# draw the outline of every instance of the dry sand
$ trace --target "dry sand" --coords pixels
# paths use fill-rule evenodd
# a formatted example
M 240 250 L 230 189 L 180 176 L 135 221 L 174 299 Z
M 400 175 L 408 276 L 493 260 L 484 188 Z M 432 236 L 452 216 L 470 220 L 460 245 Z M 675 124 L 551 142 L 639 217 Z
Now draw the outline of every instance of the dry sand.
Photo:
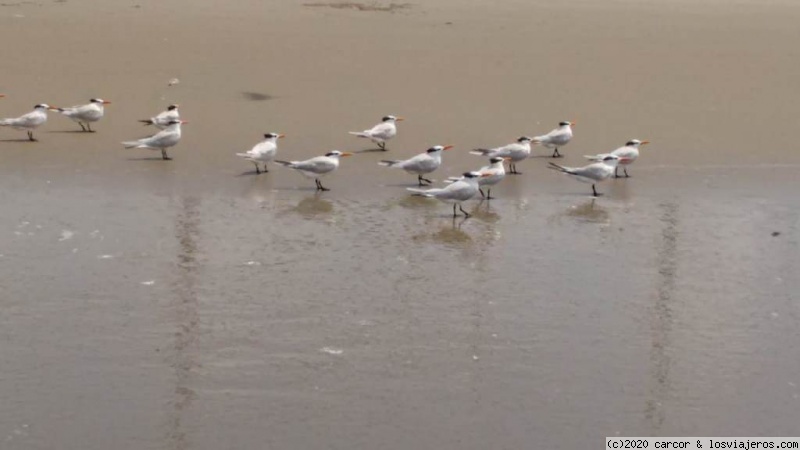
M 98 96 L 113 102 L 94 134 L 76 133 L 77 125 L 55 114 L 37 134 L 40 143 L 19 142 L 25 133 L 0 128 L 0 368 L 0 447 L 12 449 L 433 448 L 588 448 L 613 435 L 793 435 L 800 420 L 797 292 L 800 154 L 797 150 L 800 4 L 793 1 L 455 1 L 372 3 L 179 0 L 61 1 L 0 3 L 0 118 L 22 114 L 41 101 L 64 107 Z M 576 137 L 563 151 L 565 164 L 582 164 L 580 155 L 608 151 L 633 138 L 650 139 L 628 178 L 598 187 L 608 195 L 592 202 L 588 187 L 546 170 L 544 157 L 519 164 L 521 172 L 493 190 L 499 200 L 470 206 L 476 217 L 452 223 L 447 206 L 406 196 L 414 177 L 376 166 L 378 158 L 411 156 L 434 144 L 453 144 L 438 180 L 484 163 L 466 151 L 548 131 L 560 120 L 577 120 Z M 325 183 L 334 191 L 315 196 L 310 181 L 279 167 L 257 177 L 250 164 L 233 157 L 270 131 L 285 133 L 280 157 L 300 160 L 334 149 L 358 151 L 369 147 L 345 132 L 368 127 L 386 113 L 406 116 L 388 153 L 364 153 L 350 159 Z M 145 150 L 123 150 L 119 142 L 151 131 L 137 123 L 175 101 L 189 123 L 170 163 Z

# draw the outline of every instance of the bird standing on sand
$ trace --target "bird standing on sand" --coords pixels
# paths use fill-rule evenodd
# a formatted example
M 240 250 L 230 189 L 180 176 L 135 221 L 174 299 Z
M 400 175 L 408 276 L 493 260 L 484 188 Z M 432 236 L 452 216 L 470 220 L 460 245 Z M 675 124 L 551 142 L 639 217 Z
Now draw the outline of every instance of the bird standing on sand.
M 495 156 L 490 159 L 490 165 L 482 167 L 481 169 L 477 171 L 481 176 L 478 181 L 479 187 L 479 193 L 488 200 L 494 199 L 491 195 L 491 187 L 499 183 L 506 176 L 506 172 L 503 163 L 507 159 L 502 157 Z M 487 194 L 484 195 L 483 191 L 480 188 L 480 186 L 488 186 L 487 190 Z
M 532 138 L 526 136 L 522 136 L 515 142 L 504 146 L 488 149 L 476 149 L 469 152 L 472 154 L 493 157 L 507 158 L 509 162 L 509 173 L 514 174 L 522 174 L 516 170 L 516 163 L 521 161 L 529 157 L 531 153 L 531 146 Z
M 593 196 L 599 196 L 595 188 L 595 184 L 606 180 L 613 175 L 619 161 L 619 157 L 609 154 L 605 154 L 601 161 L 578 168 L 561 166 L 551 162 L 549 163 L 549 168 L 556 170 L 571 176 L 581 182 L 592 184 Z
M 631 165 L 639 156 L 640 146 L 650 144 L 648 140 L 641 141 L 637 139 L 632 139 L 623 146 L 616 149 L 609 154 L 619 157 L 619 165 L 623 166 L 624 173 L 626 178 L 630 177 L 627 171 L 627 165 Z M 606 154 L 601 154 L 597 155 L 585 155 L 584 157 L 593 161 L 601 161 Z M 614 173 L 614 178 L 620 178 L 617 172 L 619 166 L 616 166 Z
M 477 172 L 465 172 L 461 178 L 443 188 L 426 189 L 408 188 L 406 189 L 417 195 L 436 199 L 448 203 L 453 203 L 453 217 L 457 217 L 456 206 L 467 217 L 471 216 L 462 208 L 461 203 L 474 197 L 479 191 L 479 178 L 489 175 L 482 175 Z
M 386 142 L 395 136 L 396 136 L 397 132 L 396 122 L 403 121 L 405 118 L 389 115 L 382 117 L 382 122 L 374 126 L 373 128 L 359 132 L 349 132 L 350 134 L 365 138 L 369 138 L 372 142 L 376 143 L 381 150 L 386 151 Z
M 545 147 L 554 149 L 553 158 L 562 156 L 557 149 L 567 144 L 573 136 L 573 132 L 571 127 L 575 126 L 575 122 L 562 121 L 557 128 L 544 135 L 533 137 L 533 145 L 541 145 Z
M 94 132 L 91 128 L 90 123 L 99 121 L 104 115 L 104 105 L 109 104 L 111 102 L 96 98 L 92 98 L 88 104 L 64 108 L 55 108 L 55 110 L 79 124 L 84 132 Z
M 452 149 L 452 145 L 441 146 L 437 145 L 430 148 L 424 153 L 419 154 L 407 160 L 382 160 L 377 164 L 389 167 L 402 169 L 410 173 L 418 175 L 418 180 L 419 186 L 424 186 L 423 182 L 432 183 L 432 181 L 423 177 L 422 175 L 431 173 L 441 166 L 442 158 L 442 151 Z
M 38 104 L 34 106 L 34 110 L 17 118 L 9 118 L 0 120 L 0 126 L 9 126 L 15 129 L 27 131 L 27 134 L 30 141 L 37 141 L 33 136 L 33 130 L 47 122 L 47 110 L 55 109 L 46 104 Z
M 257 174 L 261 173 L 259 166 L 259 162 L 264 164 L 263 172 L 268 172 L 267 163 L 273 161 L 277 151 L 277 140 L 285 137 L 285 135 L 276 133 L 268 133 L 264 135 L 264 140 L 258 143 L 250 150 L 244 153 L 236 153 L 236 155 L 250 161 L 255 165 Z
M 188 121 L 176 120 L 171 120 L 166 128 L 152 136 L 138 140 L 122 142 L 125 148 L 147 148 L 155 150 L 161 150 L 163 160 L 172 160 L 167 154 L 167 148 L 174 146 L 181 140 L 181 125 L 188 123 Z
M 337 150 L 333 150 L 323 156 L 319 156 L 303 161 L 284 161 L 276 160 L 275 162 L 289 168 L 296 170 L 306 177 L 315 179 L 316 187 L 316 191 L 329 191 L 330 189 L 323 187 L 321 183 L 320 178 L 336 170 L 339 166 L 340 158 L 354 155 L 348 152 L 342 152 Z
M 168 106 L 167 110 L 163 111 L 157 115 L 149 119 L 140 120 L 138 121 L 147 125 L 153 125 L 160 129 L 164 129 L 168 126 L 171 121 L 176 120 L 180 120 L 180 115 L 178 110 L 179 104 L 173 104 Z

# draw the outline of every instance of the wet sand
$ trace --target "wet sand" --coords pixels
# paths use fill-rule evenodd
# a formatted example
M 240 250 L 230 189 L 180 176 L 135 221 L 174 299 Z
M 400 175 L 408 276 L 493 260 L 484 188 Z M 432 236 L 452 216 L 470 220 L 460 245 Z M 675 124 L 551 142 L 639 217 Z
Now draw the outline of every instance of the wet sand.
M 800 418 L 799 273 L 800 203 L 796 194 L 800 163 L 796 140 L 800 6 L 792 2 L 583 1 L 579 2 L 440 0 L 398 7 L 329 7 L 316 2 L 115 1 L 71 0 L 0 5 L 0 41 L 28 43 L 1 49 L 0 117 L 16 116 L 40 101 L 67 107 L 98 96 L 113 102 L 94 134 L 75 133 L 79 126 L 53 113 L 34 143 L 19 142 L 25 133 L 0 128 L 0 343 L 0 448 L 164 449 L 323 448 L 589 448 L 614 435 L 795 435 Z M 579 122 L 562 164 L 582 164 L 580 155 L 611 150 L 632 137 L 651 140 L 627 178 L 598 186 L 605 196 L 591 200 L 588 187 L 545 169 L 544 148 L 492 191 L 499 199 L 466 206 L 475 217 L 453 221 L 448 206 L 406 195 L 415 177 L 376 166 L 378 159 L 411 156 L 434 144 L 453 144 L 437 180 L 485 163 L 467 151 L 549 131 L 560 119 Z M 251 164 L 234 157 L 269 131 L 286 133 L 279 156 L 298 160 L 336 149 L 358 152 L 371 146 L 345 133 L 369 126 L 386 113 L 407 116 L 388 152 L 360 152 L 324 182 L 333 191 L 315 195 L 312 181 L 277 167 L 257 177 Z M 123 150 L 119 142 L 151 132 L 137 123 L 177 101 L 188 124 L 170 163 L 145 150 Z

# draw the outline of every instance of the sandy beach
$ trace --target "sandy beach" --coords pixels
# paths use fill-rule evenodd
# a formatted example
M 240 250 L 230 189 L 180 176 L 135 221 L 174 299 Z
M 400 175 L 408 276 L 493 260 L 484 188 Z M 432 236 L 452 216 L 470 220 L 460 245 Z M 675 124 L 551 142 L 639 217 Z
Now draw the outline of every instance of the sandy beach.
M 38 103 L 69 107 L 98 96 L 111 102 L 93 134 L 54 112 L 30 143 L 23 132 L 0 127 L 0 448 L 5 449 L 447 449 L 593 448 L 611 436 L 793 436 L 800 420 L 800 307 L 800 222 L 797 82 L 800 78 L 800 4 L 792 1 L 456 1 L 353 3 L 313 1 L 114 0 L 33 1 L 0 3 L 0 118 L 22 115 Z M 609 151 L 634 138 L 651 140 L 625 178 L 597 185 L 604 196 L 593 200 L 590 187 L 546 169 L 549 151 L 540 147 L 492 192 L 498 199 L 466 204 L 473 218 L 452 220 L 450 206 L 407 195 L 416 177 L 377 166 L 379 159 L 410 157 L 437 143 L 454 145 L 433 177 L 439 181 L 487 163 L 468 151 L 547 132 L 563 119 L 578 122 L 560 164 L 582 165 L 583 155 Z M 335 149 L 358 152 L 324 182 L 331 192 L 315 193 L 313 181 L 278 166 L 261 175 L 234 153 L 246 151 L 267 132 L 286 133 L 278 152 L 281 159 L 305 159 Z M 172 103 L 179 103 L 187 126 L 170 162 L 147 150 L 125 150 L 120 143 L 155 131 L 139 123 Z M 363 152 L 373 146 L 346 133 L 371 126 L 387 113 L 406 117 L 387 152 Z

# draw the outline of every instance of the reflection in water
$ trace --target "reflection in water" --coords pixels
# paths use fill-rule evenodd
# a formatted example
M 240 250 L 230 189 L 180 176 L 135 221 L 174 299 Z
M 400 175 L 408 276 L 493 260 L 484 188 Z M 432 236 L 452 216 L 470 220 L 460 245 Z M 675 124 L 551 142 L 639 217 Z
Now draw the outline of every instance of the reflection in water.
M 314 218 L 322 215 L 326 215 L 333 212 L 333 203 L 327 200 L 322 199 L 319 192 L 311 196 L 305 198 L 299 202 L 293 210 L 306 218 Z
M 672 326 L 672 303 L 676 277 L 677 263 L 678 216 L 677 204 L 673 203 L 659 205 L 663 210 L 660 220 L 663 225 L 657 263 L 658 271 L 657 295 L 652 313 L 651 334 L 652 338 L 650 359 L 653 378 L 645 408 L 645 416 L 652 427 L 651 431 L 652 435 L 658 435 L 665 419 L 663 402 L 668 395 L 670 387 L 669 380 L 670 357 L 668 352 L 670 344 L 670 333 Z
M 441 227 L 439 230 L 432 235 L 433 240 L 440 243 L 459 246 L 472 241 L 471 236 L 461 229 L 467 218 L 461 217 L 454 217 L 451 225 Z
M 407 195 L 399 200 L 398 204 L 402 207 L 412 209 L 428 209 L 433 207 L 437 207 L 443 205 L 440 201 L 432 199 L 417 195 Z
M 580 220 L 585 222 L 598 223 L 610 223 L 610 216 L 606 209 L 596 204 L 596 199 L 592 198 L 591 200 L 583 204 L 571 207 L 565 214 L 566 215 Z
M 168 415 L 168 438 L 169 448 L 179 450 L 188 448 L 187 437 L 183 421 L 184 413 L 190 406 L 195 396 L 194 390 L 190 388 L 193 369 L 198 366 L 193 350 L 199 330 L 198 298 L 196 288 L 198 265 L 199 199 L 194 197 L 185 197 L 181 199 L 180 210 L 176 218 L 175 235 L 178 242 L 177 275 L 173 285 L 174 295 L 171 299 L 170 307 L 176 327 L 173 353 L 170 362 L 175 372 L 175 389 L 173 395 L 171 414 Z

